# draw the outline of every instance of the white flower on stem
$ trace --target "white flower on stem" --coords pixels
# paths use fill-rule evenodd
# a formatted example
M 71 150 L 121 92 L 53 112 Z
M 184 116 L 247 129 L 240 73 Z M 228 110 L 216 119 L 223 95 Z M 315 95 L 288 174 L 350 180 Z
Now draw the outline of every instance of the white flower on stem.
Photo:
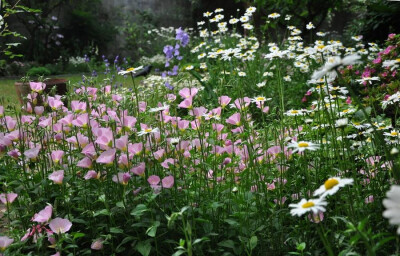
M 372 81 L 378 81 L 381 79 L 378 77 L 362 77 L 362 79 L 357 79 L 356 81 L 360 83 L 360 84 L 364 84 L 364 82 L 366 82 L 370 84 L 372 84 Z
M 118 74 L 121 75 L 125 75 L 130 73 L 133 74 L 137 73 L 137 71 L 143 69 L 143 66 L 140 66 L 136 68 L 132 67 L 127 69 L 128 70 L 123 71 L 119 71 Z
M 332 177 L 325 181 L 323 185 L 322 185 L 314 192 L 314 196 L 321 195 L 322 197 L 326 197 L 328 195 L 332 195 L 336 193 L 339 189 L 339 188 L 344 187 L 344 186 L 353 184 L 354 180 L 352 178 L 348 178 Z
M 312 22 L 310 22 L 306 25 L 306 29 L 310 30 L 315 28 L 315 27 Z
M 157 133 L 159 132 L 159 128 L 154 128 L 154 129 L 149 127 L 149 128 L 144 129 L 138 132 L 137 134 L 138 136 L 142 136 L 146 134 L 153 133 Z
M 268 17 L 269 18 L 275 19 L 280 17 L 280 14 L 276 13 L 271 13 L 273 14 L 269 14 Z
M 333 79 L 337 76 L 336 69 L 341 66 L 345 66 L 355 64 L 361 57 L 358 55 L 349 55 L 343 58 L 339 56 L 337 56 L 329 57 L 327 61 L 324 66 L 320 69 L 314 72 L 312 76 L 312 80 L 317 80 L 321 78 L 326 75 L 330 78 Z
M 387 198 L 383 200 L 383 205 L 384 205 L 386 209 L 383 213 L 383 217 L 389 219 L 389 223 L 393 225 L 400 225 L 400 186 L 398 185 L 392 185 L 390 189 L 387 193 L 386 196 Z M 400 227 L 398 227 L 397 232 L 397 234 L 400 234 Z
M 318 149 L 319 149 L 319 144 L 317 144 L 310 142 L 301 141 L 299 142 L 293 142 L 288 144 L 288 148 L 294 148 L 293 153 L 298 152 L 302 152 L 306 150 L 309 150 L 314 151 Z
M 299 203 L 295 204 L 291 204 L 288 206 L 292 208 L 290 211 L 291 215 L 294 216 L 300 216 L 308 212 L 312 211 L 313 213 L 324 212 L 325 212 L 325 207 L 327 203 L 324 198 L 319 198 L 317 199 L 308 199 L 310 200 L 302 199 Z

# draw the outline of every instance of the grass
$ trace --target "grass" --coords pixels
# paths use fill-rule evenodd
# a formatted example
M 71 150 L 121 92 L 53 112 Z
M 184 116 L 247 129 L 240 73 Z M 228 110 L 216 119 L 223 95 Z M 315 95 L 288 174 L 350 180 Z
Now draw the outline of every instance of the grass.
M 0 102 L 4 107 L 9 106 L 14 106 L 19 107 L 20 105 L 14 84 L 20 80 L 16 78 L 5 78 L 0 80 Z M 71 74 L 63 76 L 52 76 L 47 78 L 63 78 L 68 80 L 68 86 L 74 85 L 78 85 L 77 84 L 82 81 L 82 74 Z M 117 76 L 114 83 L 120 84 L 121 82 L 125 86 L 129 87 L 133 86 L 130 78 L 127 79 L 121 76 Z M 107 75 L 99 74 L 97 78 L 93 81 L 97 84 L 107 78 Z M 140 82 L 143 78 L 135 78 L 136 82 Z M 88 78 L 91 75 L 87 75 Z

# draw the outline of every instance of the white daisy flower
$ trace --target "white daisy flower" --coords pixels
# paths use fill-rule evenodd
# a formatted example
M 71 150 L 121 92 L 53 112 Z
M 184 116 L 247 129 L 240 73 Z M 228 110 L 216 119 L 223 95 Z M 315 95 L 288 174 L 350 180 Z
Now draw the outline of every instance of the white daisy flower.
M 390 189 L 386 194 L 387 198 L 383 200 L 383 205 L 384 205 L 386 209 L 383 213 L 383 217 L 388 218 L 390 224 L 399 225 L 400 223 L 400 186 L 398 185 L 392 185 Z M 397 234 L 399 234 L 400 236 L 400 226 L 397 230 Z
M 386 136 L 393 137 L 399 137 L 400 135 L 398 131 L 394 130 L 393 129 L 390 133 L 386 132 L 384 132 L 385 137 Z
M 335 126 L 338 127 L 343 127 L 347 126 L 349 122 L 348 118 L 343 118 L 341 119 L 337 119 L 335 123 Z
M 266 81 L 261 82 L 256 84 L 256 86 L 259 88 L 261 88 L 265 86 L 266 85 Z
M 301 141 L 299 142 L 293 142 L 288 144 L 288 148 L 294 148 L 293 153 L 298 152 L 302 152 L 306 150 L 309 150 L 314 151 L 318 149 L 319 148 L 319 144 L 317 144 L 310 142 Z
M 123 71 L 119 71 L 118 74 L 121 75 L 125 75 L 130 73 L 134 74 L 138 72 L 136 71 L 143 69 L 143 66 L 140 66 L 136 68 L 132 67 L 127 69 L 128 70 Z
M 301 110 L 292 110 L 294 109 L 290 110 L 285 113 L 284 114 L 288 116 L 297 116 L 304 115 L 305 113 L 305 111 Z
M 361 79 L 360 79 L 355 80 L 361 84 L 365 83 L 363 82 L 369 82 L 367 83 L 372 84 L 372 81 L 378 81 L 381 79 L 378 77 L 364 77 Z
M 276 13 L 271 13 L 273 14 L 269 14 L 268 17 L 269 18 L 275 19 L 280 17 L 280 14 Z
M 257 96 L 259 97 L 252 98 L 251 101 L 252 102 L 254 103 L 259 102 L 263 102 L 271 100 L 273 98 L 266 98 L 263 96 Z
M 239 22 L 240 21 L 236 18 L 233 18 L 229 20 L 229 24 L 235 24 Z
M 242 16 L 240 19 L 241 22 L 243 23 L 247 23 L 249 21 L 249 17 L 247 16 Z
M 154 128 L 154 129 L 150 127 L 145 129 L 144 129 L 138 132 L 137 134 L 138 136 L 142 136 L 146 134 L 153 133 L 157 133 L 159 132 L 159 128 Z
M 339 189 L 339 188 L 344 187 L 344 186 L 353 184 L 354 180 L 351 178 L 343 178 L 343 179 L 339 177 L 332 177 L 325 181 L 323 185 L 322 185 L 314 192 L 314 196 L 321 195 L 322 197 L 326 197 L 328 195 L 332 195 L 336 193 Z
M 156 112 L 163 111 L 169 109 L 169 105 L 168 105 L 164 103 L 164 105 L 160 107 L 152 108 L 151 108 L 147 111 L 152 112 Z
M 330 78 L 335 78 L 337 74 L 336 73 L 336 68 L 343 66 L 351 65 L 357 62 L 361 57 L 358 55 L 351 55 L 347 56 L 342 59 L 341 57 L 337 56 L 329 57 L 327 61 L 323 67 L 317 71 L 313 72 L 312 79 L 317 80 L 321 78 L 326 75 Z
M 315 28 L 315 27 L 312 22 L 310 22 L 306 25 L 306 29 L 310 30 Z
M 291 215 L 294 216 L 300 216 L 310 211 L 314 213 L 323 212 L 325 212 L 325 208 L 323 207 L 327 205 L 327 203 L 324 198 L 320 198 L 316 199 L 308 199 L 310 200 L 302 199 L 299 203 L 295 204 L 291 204 L 288 206 L 292 208 L 290 211 Z

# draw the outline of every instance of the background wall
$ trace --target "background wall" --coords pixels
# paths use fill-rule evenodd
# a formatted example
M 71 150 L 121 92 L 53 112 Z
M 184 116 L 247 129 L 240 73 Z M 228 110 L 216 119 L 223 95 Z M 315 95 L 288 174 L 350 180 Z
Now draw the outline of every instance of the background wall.
M 172 26 L 177 27 L 186 25 L 191 24 L 191 5 L 189 0 L 103 0 L 102 3 L 106 10 L 112 10 L 113 14 L 122 15 L 126 15 L 131 16 L 134 20 L 138 17 L 135 17 L 138 13 L 143 12 L 148 12 L 152 14 L 160 25 L 165 27 Z

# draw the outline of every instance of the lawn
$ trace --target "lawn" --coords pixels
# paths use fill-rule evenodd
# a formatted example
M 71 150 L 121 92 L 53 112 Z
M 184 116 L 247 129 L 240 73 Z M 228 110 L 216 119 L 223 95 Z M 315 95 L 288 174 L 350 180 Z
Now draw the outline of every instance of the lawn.
M 16 82 L 20 80 L 16 78 L 0 78 L 0 99 L 1 105 L 6 106 L 18 106 L 20 105 L 14 84 Z M 56 76 L 52 76 L 48 78 L 63 78 L 68 80 L 68 86 L 75 85 L 82 81 L 82 74 L 66 74 L 68 75 Z M 120 84 L 121 82 L 124 86 L 131 87 L 131 81 L 130 77 L 126 82 L 126 78 L 121 76 L 117 77 L 115 83 Z M 99 74 L 99 76 L 93 81 L 97 83 L 100 81 L 102 81 L 108 77 L 103 74 Z M 137 77 L 136 81 L 140 81 L 142 79 Z

